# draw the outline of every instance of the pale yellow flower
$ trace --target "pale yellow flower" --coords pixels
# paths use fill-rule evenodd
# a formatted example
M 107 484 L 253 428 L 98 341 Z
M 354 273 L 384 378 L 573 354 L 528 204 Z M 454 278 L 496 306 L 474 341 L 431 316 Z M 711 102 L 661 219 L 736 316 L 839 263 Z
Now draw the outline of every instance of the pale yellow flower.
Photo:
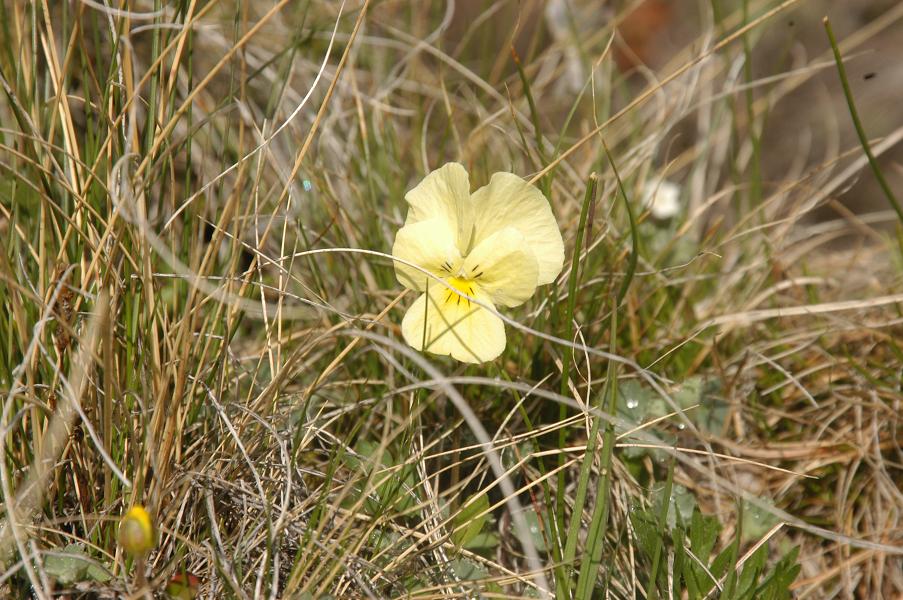
M 406 342 L 416 349 L 449 356 L 464 362 L 478 363 L 494 359 L 504 350 L 506 343 L 504 321 L 467 297 L 494 308 L 498 305 L 514 307 L 524 303 L 540 285 L 551 283 L 561 271 L 564 255 L 562 236 L 546 198 L 537 188 L 512 173 L 495 173 L 488 184 L 471 194 L 468 173 L 459 163 L 448 163 L 428 175 L 405 196 L 409 209 L 405 224 L 397 234 L 392 252 L 396 258 L 415 264 L 445 282 L 448 287 L 418 270 L 400 262 L 395 263 L 396 276 L 404 287 L 423 293 L 408 310 L 402 321 L 402 332 Z

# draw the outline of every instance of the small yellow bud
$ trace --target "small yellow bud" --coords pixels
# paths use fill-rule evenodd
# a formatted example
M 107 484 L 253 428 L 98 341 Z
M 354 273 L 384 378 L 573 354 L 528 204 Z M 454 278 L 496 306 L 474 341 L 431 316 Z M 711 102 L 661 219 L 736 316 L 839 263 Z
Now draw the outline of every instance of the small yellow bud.
M 148 513 L 143 506 L 135 505 L 121 518 L 119 530 L 119 543 L 125 551 L 133 556 L 142 556 L 150 552 L 154 547 L 156 543 L 155 531 Z

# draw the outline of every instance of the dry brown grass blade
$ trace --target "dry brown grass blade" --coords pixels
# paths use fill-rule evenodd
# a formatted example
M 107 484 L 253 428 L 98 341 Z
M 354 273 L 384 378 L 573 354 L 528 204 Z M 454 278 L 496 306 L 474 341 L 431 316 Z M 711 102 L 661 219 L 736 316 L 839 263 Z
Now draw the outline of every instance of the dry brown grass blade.
M 47 483 L 57 468 L 57 461 L 69 438 L 71 426 L 79 411 L 78 406 L 88 387 L 99 351 L 100 332 L 107 326 L 109 313 L 109 296 L 101 291 L 95 304 L 95 311 L 88 323 L 66 384 L 63 388 L 57 411 L 51 416 L 47 430 L 42 438 L 42 445 L 31 466 L 24 481 L 14 490 L 8 469 L 4 461 L 0 461 L 6 518 L 0 525 L 0 555 L 7 556 L 10 544 L 15 544 L 21 557 L 31 556 L 25 544 L 29 538 L 28 528 L 33 517 L 41 508 L 48 490 Z M 29 559 L 22 562 L 35 588 L 35 592 L 41 599 L 48 596 Z M 11 395 L 4 400 L 3 418 L 4 428 L 10 422 Z M 2 435 L 1 448 L 5 445 L 6 435 Z M 33 341 L 37 344 L 39 337 L 35 336 Z

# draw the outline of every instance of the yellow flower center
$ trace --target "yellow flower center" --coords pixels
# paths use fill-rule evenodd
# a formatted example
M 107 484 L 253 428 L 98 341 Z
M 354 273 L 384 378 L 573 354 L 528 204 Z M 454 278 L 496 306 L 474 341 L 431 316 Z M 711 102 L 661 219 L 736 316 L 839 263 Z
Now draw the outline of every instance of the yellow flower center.
M 453 290 L 446 288 L 444 299 L 446 306 L 453 303 L 457 306 L 460 306 L 461 302 L 466 302 L 469 308 L 471 301 L 465 296 L 475 297 L 475 286 L 472 280 L 456 277 L 449 277 L 446 282 Z

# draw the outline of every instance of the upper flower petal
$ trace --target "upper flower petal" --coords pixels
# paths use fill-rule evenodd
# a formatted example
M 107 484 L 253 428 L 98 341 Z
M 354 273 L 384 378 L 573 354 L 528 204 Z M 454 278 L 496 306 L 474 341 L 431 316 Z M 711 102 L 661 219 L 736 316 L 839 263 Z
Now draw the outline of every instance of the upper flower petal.
M 533 294 L 538 284 L 539 264 L 533 252 L 526 244 L 526 240 L 520 231 L 512 227 L 506 227 L 494 233 L 480 242 L 465 259 L 462 269 L 464 277 L 474 281 L 497 303 L 512 307 L 522 304 Z
M 512 173 L 499 172 L 494 174 L 488 184 L 474 192 L 471 199 L 474 211 L 473 240 L 469 243 L 474 248 L 495 233 L 507 227 L 515 227 L 524 237 L 526 245 L 531 249 L 538 263 L 538 285 L 550 284 L 561 271 L 564 259 L 564 245 L 557 223 L 546 198 L 537 188 Z
M 452 269 L 457 267 L 461 260 L 452 231 L 444 218 L 432 218 L 404 226 L 397 232 L 392 251 L 393 256 L 417 265 L 440 278 L 447 277 Z M 426 290 L 426 283 L 429 277 L 424 273 L 397 260 L 394 264 L 397 279 L 405 287 L 418 291 Z M 432 284 L 442 286 L 437 281 Z
M 451 162 L 431 172 L 414 188 L 404 196 L 410 207 L 405 223 L 407 225 L 430 219 L 439 218 L 444 219 L 449 225 L 461 252 L 466 249 L 459 246 L 466 243 L 472 227 L 472 215 L 469 209 L 470 195 L 469 175 L 460 163 Z
M 431 282 L 427 293 L 421 295 L 408 310 L 402 321 L 402 331 L 405 341 L 414 348 L 441 355 L 448 355 L 457 360 L 470 363 L 479 363 L 491 360 L 500 355 L 506 344 L 504 324 L 500 318 L 477 304 L 471 302 L 437 282 Z M 469 295 L 492 307 L 489 297 L 476 286 L 470 286 L 473 293 Z

